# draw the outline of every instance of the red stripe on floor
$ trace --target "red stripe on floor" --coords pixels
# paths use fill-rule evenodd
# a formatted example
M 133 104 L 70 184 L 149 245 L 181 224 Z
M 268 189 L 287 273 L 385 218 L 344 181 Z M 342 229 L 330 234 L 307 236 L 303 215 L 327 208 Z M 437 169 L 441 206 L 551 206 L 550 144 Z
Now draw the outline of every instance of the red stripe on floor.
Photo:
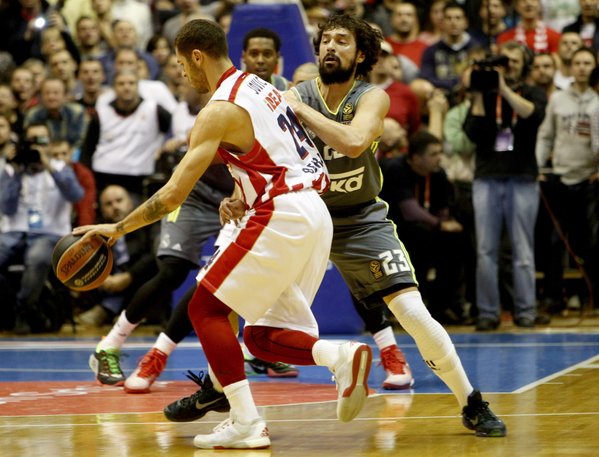
M 19 416 L 42 415 L 119 413 L 160 412 L 168 404 L 195 391 L 195 386 L 186 381 L 156 382 L 150 394 L 126 394 L 121 387 L 108 387 L 92 383 L 78 382 L 20 382 L 0 383 L 0 416 Z M 288 404 L 318 402 L 336 400 L 337 394 L 334 384 L 328 385 L 283 382 L 279 383 L 260 382 L 251 384 L 252 393 L 258 406 L 271 406 Z

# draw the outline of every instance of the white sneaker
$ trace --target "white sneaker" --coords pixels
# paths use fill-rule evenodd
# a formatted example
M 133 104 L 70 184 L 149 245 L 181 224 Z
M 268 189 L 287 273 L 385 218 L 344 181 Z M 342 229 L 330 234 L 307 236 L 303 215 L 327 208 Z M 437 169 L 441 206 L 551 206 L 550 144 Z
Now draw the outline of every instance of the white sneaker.
M 234 419 L 228 418 L 213 429 L 213 433 L 208 435 L 196 435 L 193 442 L 195 447 L 203 449 L 259 449 L 269 447 L 271 443 L 268 429 L 264 420 L 258 418 L 251 423 L 246 425 L 235 421 Z
M 348 342 L 341 345 L 339 349 L 339 359 L 333 371 L 337 385 L 338 394 L 337 415 L 339 420 L 346 422 L 353 420 L 359 413 L 364 405 L 368 392 L 368 378 L 372 360 L 372 352 L 369 346 L 362 343 L 352 342 Z

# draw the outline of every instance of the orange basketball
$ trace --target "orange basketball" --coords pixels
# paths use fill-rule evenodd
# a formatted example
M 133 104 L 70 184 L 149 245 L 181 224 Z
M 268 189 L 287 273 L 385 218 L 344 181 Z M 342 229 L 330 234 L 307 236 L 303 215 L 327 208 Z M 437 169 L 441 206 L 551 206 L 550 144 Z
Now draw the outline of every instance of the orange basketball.
M 98 288 L 111 273 L 113 262 L 112 250 L 101 236 L 95 236 L 85 241 L 81 241 L 82 236 L 68 234 L 60 239 L 55 246 L 52 256 L 52 265 L 57 278 L 70 289 L 78 291 L 86 291 Z

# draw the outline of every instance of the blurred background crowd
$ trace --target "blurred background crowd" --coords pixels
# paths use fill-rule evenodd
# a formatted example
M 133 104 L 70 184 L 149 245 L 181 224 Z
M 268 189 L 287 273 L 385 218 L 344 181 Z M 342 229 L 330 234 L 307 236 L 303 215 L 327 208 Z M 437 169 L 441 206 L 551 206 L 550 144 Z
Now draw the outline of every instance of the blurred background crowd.
M 319 22 L 338 12 L 360 16 L 384 35 L 380 58 L 368 79 L 388 93 L 391 105 L 377 152 L 385 180 L 381 195 L 411 256 L 429 310 L 444 324 L 474 324 L 479 332 L 498 328 L 497 310 L 536 308 L 536 321 L 515 323 L 523 327 L 549 324 L 552 317 L 576 306 L 593 310 L 599 285 L 599 69 L 599 0 L 305 0 L 299 3 L 305 22 L 305 41 L 316 32 Z M 167 179 L 186 148 L 187 128 L 205 101 L 185 85 L 172 43 L 181 25 L 195 18 L 215 20 L 228 31 L 240 0 L 0 0 L 0 286 L 3 296 L 0 308 L 0 328 L 22 334 L 58 330 L 67 320 L 94 326 L 108 323 L 125 307 L 139 285 L 155 275 L 159 226 L 116 245 L 114 272 L 98 291 L 78 295 L 57 284 L 49 266 L 54 243 L 77 225 L 120 220 Z M 279 74 L 281 42 L 297 41 L 298 36 L 280 36 L 267 29 L 268 24 L 260 24 L 243 41 L 242 67 L 283 89 L 318 76 L 317 58 L 295 67 L 291 81 Z M 169 301 L 149 321 L 163 324 L 172 310 Z

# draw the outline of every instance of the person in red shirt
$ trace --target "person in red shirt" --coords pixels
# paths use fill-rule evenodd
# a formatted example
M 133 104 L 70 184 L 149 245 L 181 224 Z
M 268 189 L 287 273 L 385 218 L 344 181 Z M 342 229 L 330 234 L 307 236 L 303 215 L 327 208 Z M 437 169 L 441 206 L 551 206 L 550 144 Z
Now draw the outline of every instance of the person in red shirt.
M 418 38 L 420 30 L 416 8 L 414 4 L 407 2 L 400 2 L 394 6 L 392 12 L 390 20 L 390 24 L 393 30 L 392 34 L 386 37 L 386 41 L 391 44 L 394 54 L 398 55 L 402 55 L 409 59 L 419 68 L 422 54 L 428 44 Z
M 416 95 L 409 86 L 394 79 L 391 75 L 390 70 L 390 66 L 387 61 L 398 58 L 392 52 L 391 46 L 384 40 L 381 44 L 381 52 L 379 60 L 375 65 L 370 74 L 370 82 L 382 88 L 390 97 L 390 109 L 386 116 L 394 119 L 411 135 L 419 129 L 421 122 L 419 102 Z
M 508 41 L 513 40 L 525 45 L 535 53 L 548 52 L 553 53 L 557 53 L 560 33 L 546 26 L 542 19 L 542 6 L 540 0 L 516 0 L 515 9 L 520 17 L 520 22 L 514 27 L 507 30 L 499 35 L 497 39 L 497 44 L 500 45 Z

